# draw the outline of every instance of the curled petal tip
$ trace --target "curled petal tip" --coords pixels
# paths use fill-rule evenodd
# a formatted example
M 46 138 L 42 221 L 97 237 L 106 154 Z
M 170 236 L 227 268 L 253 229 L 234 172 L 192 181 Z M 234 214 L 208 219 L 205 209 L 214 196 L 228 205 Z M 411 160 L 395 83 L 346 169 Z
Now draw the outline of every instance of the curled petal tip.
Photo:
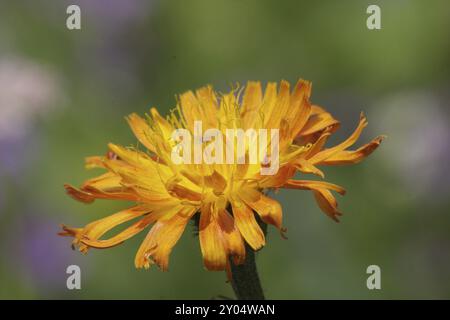
M 283 239 L 287 240 L 289 238 L 286 236 L 287 230 L 287 228 L 283 227 L 284 228 L 280 228 L 280 234 Z

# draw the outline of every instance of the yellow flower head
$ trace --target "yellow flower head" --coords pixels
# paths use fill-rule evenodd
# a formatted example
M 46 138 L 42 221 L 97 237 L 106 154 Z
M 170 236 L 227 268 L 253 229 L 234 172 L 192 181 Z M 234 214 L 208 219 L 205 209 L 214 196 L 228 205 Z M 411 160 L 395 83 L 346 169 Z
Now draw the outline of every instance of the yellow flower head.
M 64 226 L 61 235 L 74 237 L 73 243 L 84 253 L 90 248 L 106 248 L 116 246 L 147 228 L 148 232 L 136 255 L 135 266 L 148 268 L 152 264 L 156 264 L 163 270 L 167 270 L 170 252 L 182 234 L 189 220 L 196 218 L 198 222 L 200 246 L 206 268 L 210 270 L 227 270 L 231 260 L 237 265 L 245 260 L 245 242 L 255 251 L 265 246 L 265 236 L 257 220 L 273 225 L 283 233 L 281 204 L 266 195 L 265 191 L 282 188 L 300 189 L 312 191 L 319 207 L 330 217 L 335 220 L 341 215 L 332 191 L 343 195 L 346 191 L 341 187 L 324 181 L 295 179 L 296 173 L 311 174 L 324 178 L 324 174 L 318 167 L 325 165 L 341 165 L 358 163 L 374 151 L 382 141 L 382 136 L 355 150 L 346 150 L 356 142 L 368 122 L 362 113 L 359 124 L 351 136 L 340 144 L 330 148 L 325 147 L 327 140 L 339 128 L 339 122 L 323 109 L 310 103 L 311 83 L 300 79 L 293 89 L 287 81 L 282 81 L 278 88 L 276 83 L 269 83 L 263 92 L 260 82 L 249 82 L 243 91 L 236 89 L 226 94 L 218 94 L 209 86 L 181 94 L 177 106 L 167 118 L 163 118 L 154 107 L 146 119 L 132 113 L 127 119 L 130 127 L 146 151 L 109 144 L 107 155 L 87 157 L 86 168 L 102 168 L 107 172 L 85 182 L 79 189 L 65 184 L 66 192 L 79 201 L 90 203 L 97 199 L 118 199 L 136 202 L 135 206 L 90 223 L 83 228 L 71 228 Z M 277 144 L 278 158 L 277 169 L 271 174 L 262 174 L 263 169 L 271 165 L 267 158 L 275 159 L 274 149 L 269 147 L 264 157 L 251 160 L 250 152 L 257 143 L 257 136 L 248 135 L 245 145 L 218 143 L 218 138 L 195 138 L 197 121 L 201 121 L 203 132 L 213 129 L 226 135 L 227 130 L 236 129 L 260 131 L 278 129 L 277 142 L 271 134 L 266 139 L 268 147 Z M 206 153 L 208 146 L 215 157 L 223 151 L 223 158 L 231 154 L 230 162 L 190 161 L 178 163 L 173 162 L 174 154 L 189 161 L 194 158 L 187 152 L 198 143 Z M 106 239 L 102 235 L 120 224 L 133 221 L 131 225 L 116 235 Z M 194 135 L 194 140 L 175 139 L 174 133 L 178 128 Z M 234 158 L 240 147 L 244 157 L 240 159 Z M 180 142 L 189 147 L 180 151 Z

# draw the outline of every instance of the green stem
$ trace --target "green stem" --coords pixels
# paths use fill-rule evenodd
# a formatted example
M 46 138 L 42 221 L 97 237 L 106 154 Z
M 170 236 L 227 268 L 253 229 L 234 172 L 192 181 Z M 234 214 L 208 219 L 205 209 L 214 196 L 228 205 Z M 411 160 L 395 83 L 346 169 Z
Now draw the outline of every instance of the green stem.
M 246 256 L 244 264 L 236 265 L 230 260 L 232 280 L 231 278 L 231 284 L 238 300 L 265 300 L 264 294 L 257 271 L 256 258 L 255 251 L 245 242 L 246 252 Z M 267 231 L 267 225 L 257 218 L 257 220 L 265 235 Z
M 260 282 L 258 274 L 257 269 L 255 258 L 255 251 L 250 247 L 246 243 L 246 258 L 244 264 L 236 265 L 230 260 L 232 278 L 231 280 L 231 284 L 238 300 L 264 300 L 264 294 Z
M 244 263 L 239 265 L 235 265 L 232 257 L 230 257 L 231 275 L 232 277 L 231 284 L 236 296 L 240 300 L 264 300 L 265 298 L 257 271 L 256 260 L 255 262 L 256 255 L 255 251 L 245 242 L 246 256 Z M 199 230 L 199 214 L 193 216 L 194 228 L 195 226 L 194 234 L 198 236 Z M 267 224 L 262 221 L 256 214 L 255 217 L 265 236 L 267 233 Z M 232 213 L 231 206 L 227 210 Z

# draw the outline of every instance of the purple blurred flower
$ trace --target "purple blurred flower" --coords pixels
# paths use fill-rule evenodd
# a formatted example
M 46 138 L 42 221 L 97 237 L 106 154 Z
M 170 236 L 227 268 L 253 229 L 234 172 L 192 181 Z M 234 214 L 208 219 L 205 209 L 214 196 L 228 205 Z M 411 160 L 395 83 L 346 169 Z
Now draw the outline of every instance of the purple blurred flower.
M 30 61 L 16 57 L 0 58 L 0 136 L 4 140 L 12 138 L 17 139 L 24 137 L 29 131 L 34 119 L 39 115 L 48 112 L 51 107 L 55 106 L 54 102 L 60 94 L 58 82 L 55 75 L 43 67 Z
M 60 101 L 62 96 L 58 79 L 54 74 L 47 69 L 26 59 L 11 56 L 0 58 L 0 212 L 3 212 L 2 208 L 7 198 L 3 195 L 6 181 L 8 177 L 18 183 L 22 180 L 22 173 L 27 164 L 33 163 L 33 159 L 37 156 L 39 141 L 35 127 L 37 118 L 44 116 Z
M 410 92 L 408 93 L 398 94 L 387 99 L 375 106 L 375 114 L 371 116 L 374 124 L 379 126 L 378 131 L 385 132 L 388 136 L 389 142 L 384 147 L 385 163 L 393 166 L 392 170 L 397 173 L 403 182 L 405 188 L 418 196 L 433 196 L 435 200 L 437 196 L 447 196 L 449 189 L 450 174 L 447 169 L 450 162 L 450 123 L 449 116 L 444 108 L 448 100 L 443 95 L 427 92 Z
M 90 29 L 86 37 L 81 37 L 77 47 L 79 58 L 87 73 L 92 73 L 92 77 L 101 77 L 99 82 L 106 86 L 113 95 L 126 93 L 133 90 L 137 85 L 136 74 L 139 70 L 138 61 L 142 50 L 136 47 L 143 45 L 138 38 L 134 37 L 136 33 L 135 29 L 139 27 L 142 21 L 147 18 L 152 11 L 155 1 L 133 0 L 126 1 L 120 0 L 99 0 L 95 1 L 85 0 L 70 2 L 80 6 L 82 18 L 82 28 Z
M 154 1 L 136 0 L 130 0 L 126 1 L 120 0 L 98 0 L 94 1 L 90 0 L 80 0 L 76 1 L 68 1 L 67 4 L 76 4 L 80 7 L 82 14 L 86 14 L 89 21 L 95 23 L 98 28 L 107 29 L 111 32 L 124 28 L 131 24 L 132 24 L 146 16 L 153 5 Z
M 32 144 L 28 141 L 35 136 L 32 132 L 37 117 L 47 114 L 53 108 L 61 97 L 60 87 L 56 76 L 48 70 L 28 60 L 16 57 L 0 58 L 0 175 L 15 175 L 29 158 L 27 152 Z
M 26 212 L 15 220 L 9 229 L 15 231 L 10 233 L 7 237 L 6 243 L 8 247 L 8 251 L 12 253 L 10 257 L 11 268 L 19 272 L 21 277 L 34 284 L 39 289 L 45 291 L 53 289 L 65 289 L 67 275 L 66 270 L 67 266 L 74 263 L 77 255 L 73 251 L 69 250 L 67 242 L 61 240 L 57 234 L 58 228 L 58 223 L 48 217 L 40 211 L 33 210 Z

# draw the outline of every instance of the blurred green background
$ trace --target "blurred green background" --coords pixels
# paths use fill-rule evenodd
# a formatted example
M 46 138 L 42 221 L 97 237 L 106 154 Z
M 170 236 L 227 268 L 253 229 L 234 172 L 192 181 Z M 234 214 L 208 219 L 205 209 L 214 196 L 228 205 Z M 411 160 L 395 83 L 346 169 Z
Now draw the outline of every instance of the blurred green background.
M 108 142 L 130 145 L 136 142 L 123 117 L 132 112 L 144 113 L 154 105 L 164 114 L 175 105 L 175 94 L 210 83 L 219 90 L 227 90 L 232 83 L 253 80 L 270 81 L 306 79 L 313 81 L 313 102 L 326 108 L 342 121 L 342 126 L 332 143 L 344 139 L 355 127 L 362 109 L 367 115 L 370 123 L 359 144 L 364 143 L 381 133 L 389 136 L 378 151 L 362 164 L 349 167 L 326 168 L 327 180 L 347 187 L 348 194 L 338 201 L 345 214 L 338 225 L 321 212 L 310 193 L 302 191 L 282 191 L 275 196 L 283 205 L 288 240 L 283 240 L 275 230 L 269 229 L 268 244 L 257 256 L 261 279 L 268 299 L 387 298 L 450 298 L 450 203 L 449 199 L 450 125 L 448 104 L 450 93 L 450 3 L 446 1 L 263 1 L 259 0 L 123 1 L 118 0 L 48 1 L 0 1 L 0 298 L 125 299 L 209 299 L 217 295 L 234 296 L 223 272 L 207 272 L 203 267 L 198 241 L 189 227 L 172 253 L 169 272 L 135 270 L 133 258 L 144 233 L 113 249 L 92 251 L 86 256 L 70 249 L 70 239 L 56 236 L 60 222 L 77 227 L 126 207 L 127 203 L 100 201 L 84 206 L 64 194 L 63 183 L 78 185 L 97 172 L 83 170 L 84 156 L 104 154 Z M 66 266 L 78 264 L 82 271 L 82 289 L 70 291 L 66 288 Z M 366 267 L 373 264 L 380 265 L 382 274 L 382 289 L 369 291 L 366 286 Z M 66 8 L 70 3 L 81 6 L 82 30 L 66 29 Z M 366 26 L 368 4 L 379 4 L 382 15 L 382 30 L 369 31 Z

